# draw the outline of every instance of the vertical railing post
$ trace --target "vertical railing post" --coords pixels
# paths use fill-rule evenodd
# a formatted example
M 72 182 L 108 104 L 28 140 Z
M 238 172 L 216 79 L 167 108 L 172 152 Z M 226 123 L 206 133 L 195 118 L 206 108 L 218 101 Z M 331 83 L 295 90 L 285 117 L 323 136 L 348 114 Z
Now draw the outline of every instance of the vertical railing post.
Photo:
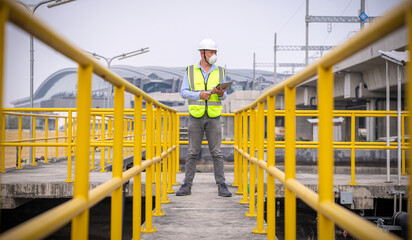
M 285 181 L 288 181 L 290 179 L 295 179 L 295 138 L 296 131 L 295 106 L 295 100 L 296 90 L 293 86 L 292 88 L 286 86 L 285 89 Z M 284 206 L 285 210 L 284 214 L 285 220 L 285 239 L 287 240 L 296 239 L 296 197 L 294 193 L 286 187 L 285 192 Z
M 112 118 L 110 117 L 108 117 L 108 124 L 107 131 L 107 135 L 110 140 L 109 141 L 113 142 L 113 139 L 110 138 L 114 137 L 112 135 Z M 109 146 L 107 149 L 107 163 L 112 163 L 111 158 L 111 152 L 112 146 Z
M 267 103 L 267 164 L 268 168 L 275 166 L 275 96 L 268 96 Z M 275 180 L 273 176 L 267 172 L 267 233 L 267 239 L 275 239 L 276 237 L 275 233 L 276 227 L 275 220 L 276 222 L 275 203 Z
M 179 167 L 180 161 L 179 157 L 180 142 L 179 144 L 180 138 L 179 120 L 180 116 L 176 113 L 174 113 L 173 122 L 173 134 L 174 132 L 173 138 L 174 144 L 172 144 L 176 146 L 176 149 L 174 153 L 173 169 L 172 180 L 172 185 L 178 185 L 178 183 L 176 180 L 176 173 L 179 173 L 180 171 Z
M 239 152 L 238 157 L 238 189 L 235 193 L 235 194 L 242 195 L 243 193 L 243 174 L 245 173 L 242 173 L 243 169 L 243 157 Z M 237 114 L 237 118 L 236 116 L 237 122 L 237 129 L 236 129 L 238 133 L 237 144 L 239 150 L 241 150 L 241 140 L 243 136 L 242 119 L 242 112 L 238 113 Z
M 171 121 L 172 127 L 172 146 L 176 146 L 176 147 L 172 154 L 172 162 L 171 166 L 172 170 L 172 180 L 170 184 L 173 185 L 175 185 L 176 179 L 176 165 L 178 160 L 177 159 L 177 153 L 178 149 L 177 146 L 179 139 L 176 137 L 177 133 L 177 129 L 176 125 L 177 121 L 176 119 L 178 116 L 178 114 L 173 112 Z
M 21 165 L 22 151 L 22 147 L 20 146 L 18 146 L 18 158 L 17 169 L 22 169 Z M 18 138 L 21 142 L 22 138 L 22 117 L 23 116 L 19 115 L 19 131 Z
M 239 154 L 237 150 L 234 150 L 234 184 L 233 182 L 232 186 L 238 186 L 238 154 Z M 237 119 L 236 115 L 238 114 L 234 113 L 234 146 L 238 147 L 238 135 L 237 126 L 238 124 Z
M 90 170 L 95 169 L 95 146 L 92 146 L 92 152 L 91 161 L 91 165 Z M 92 141 L 95 141 L 95 125 L 96 117 L 94 114 L 92 117 Z
M 122 135 L 124 112 L 124 93 L 125 87 L 114 86 L 114 135 L 113 158 L 112 173 L 112 177 L 122 179 L 123 167 L 123 133 Z M 120 186 L 112 192 L 111 203 L 111 239 L 122 239 L 122 225 L 123 221 L 122 217 L 123 209 L 123 186 Z M 105 127 L 104 118 L 102 122 L 103 130 Z
M 67 168 L 68 166 L 67 179 L 64 181 L 67 182 L 73 182 L 73 181 L 71 177 L 72 167 L 72 124 L 73 120 L 72 115 L 72 110 L 69 110 L 68 115 L 68 159 Z
M 64 132 L 65 136 L 64 134 L 65 138 L 64 136 L 64 142 L 67 146 L 63 148 L 65 149 L 64 152 L 65 156 L 68 156 L 68 117 L 65 117 L 67 118 L 63 118 L 65 119 L 64 128 L 65 128 Z M 56 160 L 57 160 L 57 156 L 56 155 Z M 57 130 L 59 129 L 57 128 L 56 128 Z M 56 154 L 56 152 L 54 153 Z
M 249 217 L 256 217 L 257 215 L 255 209 L 255 200 L 256 172 L 256 166 L 253 162 L 249 162 L 249 170 L 250 174 L 249 179 L 249 212 L 246 212 L 246 216 Z M 250 148 L 249 153 L 251 158 L 257 157 L 256 156 L 256 133 L 255 129 L 256 123 L 256 112 L 255 108 L 251 108 L 250 111 L 250 126 L 249 130 L 250 144 Z
M 176 113 L 175 112 L 176 118 L 176 126 L 175 124 L 176 132 L 176 139 L 177 137 L 176 144 L 177 148 L 176 149 L 176 171 L 177 173 L 181 173 L 180 168 L 180 116 Z M 178 185 L 178 182 L 174 181 L 174 184 L 177 185 Z
M 242 159 L 242 170 L 243 174 L 242 179 L 242 183 L 243 189 L 242 187 L 243 197 L 239 203 L 242 204 L 248 204 L 248 161 L 249 160 L 244 157 Z M 247 153 L 248 151 L 248 114 L 247 110 L 246 110 L 242 112 L 242 128 L 243 126 L 242 135 L 242 149 L 243 153 Z
M 175 151 L 173 151 L 168 155 L 167 159 L 168 163 L 166 164 L 168 165 L 167 172 L 167 193 L 173 193 L 175 192 L 172 187 L 173 164 L 173 155 Z M 173 144 L 173 112 L 168 111 L 167 114 L 167 118 L 169 119 L 167 123 L 168 127 L 167 127 L 169 131 L 168 130 L 167 141 L 167 149 L 172 148 Z
M 124 144 L 127 140 L 127 119 L 124 119 L 123 122 L 123 134 Z M 127 147 L 125 146 L 123 146 L 124 156 L 127 156 Z
M 319 203 L 326 202 L 334 202 L 333 181 L 333 121 L 332 117 L 333 107 L 333 80 L 334 82 L 332 67 L 326 68 L 319 66 L 318 69 L 318 98 L 319 120 L 319 137 L 318 160 L 318 169 L 319 175 L 318 179 L 319 191 Z M 321 240 L 332 239 L 334 238 L 334 223 L 320 212 L 319 217 L 319 234 L 318 238 Z
M 100 131 L 101 135 L 101 143 L 105 143 L 105 127 L 106 129 L 105 118 L 106 118 L 104 112 L 101 116 L 101 127 Z M 106 162 L 106 156 L 105 152 L 106 147 L 104 146 L 102 147 L 101 148 L 101 168 L 100 172 L 106 172 L 105 164 Z
M 56 117 L 55 133 L 56 140 L 55 140 L 57 144 L 59 141 L 59 135 L 58 130 L 59 132 L 58 125 L 58 117 Z M 59 152 L 59 148 L 57 145 L 55 148 L 55 156 L 57 161 L 59 156 L 58 150 Z
M 45 117 L 45 143 L 48 143 L 48 117 Z M 45 163 L 48 163 L 48 148 L 49 147 L 45 146 L 44 153 L 44 157 Z
M 405 154 L 405 115 L 403 115 L 402 118 L 401 123 L 402 135 L 401 140 L 402 138 L 402 175 L 407 175 L 406 169 Z
M 153 165 L 152 165 L 146 169 L 145 190 L 145 227 L 142 226 L 142 232 L 147 233 L 151 233 L 156 232 L 156 228 L 154 225 L 152 229 L 152 185 L 153 179 L 152 172 Z M 153 120 L 152 122 L 154 116 L 153 111 L 153 102 L 146 102 L 146 161 L 153 161 L 154 140 L 152 132 L 153 132 Z
M 259 167 L 258 166 L 257 177 L 257 227 L 252 230 L 253 233 L 258 234 L 266 234 L 266 230 L 265 230 L 263 225 L 264 219 L 264 172 L 263 168 Z M 265 123 L 264 118 L 264 114 L 265 102 L 259 102 L 258 105 L 257 124 L 256 122 L 258 134 L 257 142 L 258 158 L 257 156 L 258 161 L 264 161 L 264 127 Z
M 75 180 L 73 198 L 81 198 L 86 202 L 88 201 L 89 181 L 89 168 L 90 124 L 91 92 L 93 65 L 83 66 L 79 66 L 78 70 L 77 111 L 78 124 L 76 136 L 77 136 L 76 146 Z M 81 239 L 88 239 L 89 221 L 89 210 L 88 208 L 72 219 L 72 234 L 71 238 L 74 240 Z
M 356 122 L 355 113 L 352 113 L 351 116 L 351 180 L 349 183 L 349 185 L 357 185 L 357 183 L 355 180 L 355 158 L 356 160 L 355 153 L 356 155 L 355 147 L 355 143 L 356 139 L 355 134 Z
M 33 143 L 37 142 L 36 141 L 35 138 L 36 140 L 36 117 L 34 114 L 32 117 L 33 121 L 32 126 L 33 131 L 32 136 Z M 34 145 L 32 148 L 32 164 L 30 165 L 34 166 L 38 166 L 37 165 L 35 158 L 36 147 Z M 5 121 L 5 116 L 3 116 L 3 121 Z
M 134 148 L 133 152 L 134 166 L 141 166 L 142 154 L 142 96 L 140 95 L 134 97 L 134 131 Z M 141 172 L 133 177 L 133 222 L 132 220 L 133 226 L 133 239 L 137 240 L 141 240 L 141 227 L 140 229 L 142 219 L 141 218 Z
M 175 192 L 172 187 L 172 183 L 173 167 L 173 157 L 176 150 L 175 150 L 171 152 L 171 153 L 168 157 L 168 177 L 167 184 L 168 190 L 167 188 L 167 193 L 175 193 Z M 167 142 L 168 144 L 168 148 L 172 148 L 173 144 L 173 116 L 174 116 L 173 112 L 168 111 L 168 138 Z
M 167 157 L 162 160 L 163 164 L 162 171 L 162 199 L 161 203 L 170 203 L 170 199 L 167 198 L 168 177 L 168 168 L 169 170 L 170 166 L 168 163 L 168 159 L 170 158 L 169 153 Z M 169 111 L 167 110 L 162 110 L 163 120 L 162 125 L 163 133 L 162 152 L 168 153 L 168 122 Z
M 6 116 L 0 112 L 0 140 L 1 142 L 5 142 L 5 137 L 6 129 L 5 120 Z M 1 173 L 5 173 L 5 151 L 6 149 L 3 145 L 2 147 L 1 145 L 0 150 Z
M 162 160 L 160 160 L 160 161 L 156 163 L 156 182 L 155 189 L 156 187 L 155 196 L 155 211 L 153 215 L 154 216 L 164 216 L 164 211 L 162 211 L 161 206 L 161 196 L 162 178 L 161 180 L 162 174 Z M 162 116 L 162 110 L 160 107 L 156 107 L 156 126 L 155 128 L 156 132 L 155 137 L 156 135 L 156 156 L 161 158 L 162 148 Z

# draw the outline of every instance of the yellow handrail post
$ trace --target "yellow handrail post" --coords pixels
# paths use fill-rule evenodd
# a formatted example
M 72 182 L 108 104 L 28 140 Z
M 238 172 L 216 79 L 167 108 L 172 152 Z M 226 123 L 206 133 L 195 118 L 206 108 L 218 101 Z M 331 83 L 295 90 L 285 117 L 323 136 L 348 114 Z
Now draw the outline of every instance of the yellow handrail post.
M 101 149 L 101 153 L 100 166 L 101 168 L 99 172 L 105 172 L 107 171 L 105 167 L 106 160 L 106 156 L 105 151 L 106 147 L 102 146 Z M 105 141 L 105 114 L 102 114 L 101 117 L 100 133 L 101 143 L 104 143 Z M 123 127 L 123 124 L 122 125 Z
M 152 123 L 153 125 L 152 132 L 149 134 L 152 134 L 153 138 L 153 148 L 154 146 L 153 153 L 153 157 L 156 157 L 156 117 L 157 115 L 156 110 L 157 106 L 154 111 Z M 153 183 L 156 183 L 156 163 L 152 168 L 152 173 L 153 179 L 152 177 Z M 156 189 L 155 187 L 155 191 L 156 193 Z
M 6 118 L 5 114 L 1 114 L 0 112 L 0 141 L 4 142 L 5 140 L 5 126 L 6 128 L 5 122 L 5 118 Z M 5 173 L 5 151 L 6 149 L 3 145 L 0 149 L 1 167 L 1 173 Z
M 174 113 L 173 127 L 174 137 L 174 144 L 172 145 L 176 145 L 176 149 L 174 155 L 175 156 L 174 161 L 174 168 L 173 170 L 174 172 L 172 176 L 172 184 L 174 185 L 178 185 L 178 183 L 176 180 L 176 173 L 180 173 L 180 155 L 179 153 L 180 149 L 179 145 L 180 146 L 179 142 L 180 140 L 180 126 L 179 128 L 180 120 L 179 121 L 180 116 L 176 113 Z
M 332 113 L 334 104 L 333 101 L 333 74 L 332 67 L 326 68 L 319 66 L 318 71 L 319 78 L 318 81 L 318 98 L 319 120 L 319 137 L 318 160 L 318 170 L 319 174 L 318 178 L 319 194 L 319 204 L 326 202 L 334 202 L 333 181 L 333 118 Z M 319 234 L 318 238 L 321 240 L 332 239 L 334 238 L 334 222 L 319 212 L 319 218 L 318 222 Z
M 167 184 L 168 188 L 167 193 L 175 193 L 175 192 L 172 187 L 172 183 L 173 165 L 173 157 L 175 153 L 176 150 L 173 150 L 171 154 L 168 157 L 168 177 Z M 173 113 L 170 111 L 168 111 L 168 141 L 167 139 L 168 144 L 168 148 L 172 148 L 173 144 L 173 139 L 174 139 L 172 134 L 173 132 Z
M 32 116 L 33 122 L 32 128 L 33 130 L 33 136 L 32 134 L 33 143 L 37 142 L 36 141 L 35 138 L 36 140 L 36 116 Z M 36 148 L 34 145 L 32 148 L 32 164 L 30 165 L 35 166 L 37 166 L 35 158 L 35 152 Z M 4 122 L 5 120 L 5 116 L 3 116 Z
M 92 71 L 92 64 L 84 67 L 79 64 L 78 73 L 78 89 L 77 110 L 78 124 L 76 136 L 78 136 L 76 143 L 77 147 L 75 169 L 75 178 L 73 198 L 81 198 L 88 201 L 89 179 L 89 168 L 90 126 L 91 91 Z M 88 239 L 89 221 L 89 209 L 88 208 L 72 219 L 72 231 L 71 240 Z
M 264 219 L 264 171 L 262 167 L 258 167 L 257 176 L 257 227 L 252 230 L 252 233 L 259 234 L 266 234 L 266 230 L 265 230 L 263 225 Z M 264 114 L 265 102 L 259 102 L 258 105 L 257 121 L 256 122 L 258 134 L 257 142 L 258 158 L 257 156 L 258 161 L 264 161 Z
M 114 138 L 112 174 L 112 177 L 122 179 L 123 167 L 123 136 L 122 132 L 123 126 L 124 100 L 124 93 L 125 87 L 114 86 Z M 123 186 L 120 186 L 112 192 L 111 203 L 111 239 L 122 239 L 122 225 L 123 221 L 122 217 L 123 205 Z M 105 124 L 104 123 L 105 119 L 103 118 L 102 124 L 104 129 Z
M 176 165 L 178 165 L 179 164 L 177 158 L 177 152 L 178 150 L 177 145 L 179 141 L 180 140 L 176 137 L 177 133 L 177 129 L 176 125 L 177 121 L 176 119 L 178 116 L 178 114 L 177 113 L 173 113 L 172 116 L 171 125 L 172 123 L 172 146 L 176 146 L 176 149 L 173 151 L 172 156 L 172 166 L 171 164 L 172 172 L 172 180 L 170 184 L 172 185 L 176 185 L 176 175 L 177 169 Z
M 22 147 L 20 145 L 18 148 L 18 160 L 17 169 L 22 169 L 21 164 L 22 151 Z M 19 119 L 19 137 L 18 135 L 19 140 L 22 140 L 22 117 L 20 114 Z
M 257 216 L 255 208 L 255 197 L 256 175 L 256 166 L 253 162 L 249 162 L 250 173 L 249 180 L 249 212 L 246 212 L 246 217 L 255 217 Z M 256 109 L 251 107 L 250 112 L 250 148 L 249 153 L 251 158 L 254 158 L 256 154 L 256 133 L 255 129 L 256 123 Z
M 90 170 L 95 169 L 95 146 L 92 146 L 92 150 L 91 165 Z M 92 117 L 92 141 L 95 141 L 95 127 L 96 117 L 94 114 Z
M 242 163 L 243 171 L 242 184 L 243 188 L 243 197 L 240 201 L 239 203 L 242 204 L 248 204 L 248 176 L 248 159 L 247 159 L 243 157 Z M 247 153 L 248 151 L 248 113 L 246 110 L 242 112 L 242 124 L 243 128 L 242 135 L 242 147 L 243 153 Z
M 72 169 L 72 120 L 73 122 L 72 114 L 72 110 L 69 110 L 68 115 L 68 160 L 67 167 L 68 165 L 67 180 L 66 178 L 65 182 L 73 182 L 71 175 Z
M 4 63 L 5 53 L 4 49 L 5 41 L 6 38 L 5 33 L 6 23 L 8 19 L 8 15 L 9 11 L 8 7 L 4 5 L 0 5 L 0 93 L 3 97 L 3 90 L 4 84 L 3 86 L 4 80 L 3 82 L 4 76 Z M 3 116 L 3 112 L 1 109 L 3 109 L 3 99 L 1 96 L 0 99 L 0 141 L 5 141 L 5 125 L 3 121 L 2 120 Z M 5 172 L 5 147 L 1 145 L 0 150 L 0 163 L 1 167 L 0 172 L 3 173 Z
M 180 116 L 176 113 L 175 112 L 176 116 L 176 126 L 175 124 L 176 132 L 176 139 L 177 137 L 176 144 L 177 145 L 176 152 L 176 171 L 177 173 L 181 173 L 180 168 L 180 142 L 179 144 L 180 138 Z M 178 185 L 177 181 L 176 183 L 175 181 L 175 185 Z
M 161 203 L 170 203 L 170 199 L 167 198 L 168 177 L 168 170 L 170 167 L 168 164 L 168 159 L 170 158 L 169 154 L 166 158 L 162 159 L 163 164 L 162 171 L 162 199 Z M 162 123 L 163 129 L 163 143 L 162 152 L 168 152 L 168 121 L 169 111 L 165 110 L 162 110 L 163 114 L 163 125 Z
M 129 140 L 127 138 L 127 119 L 124 119 L 123 122 L 123 137 L 125 140 L 125 141 Z M 127 156 L 127 147 L 123 146 L 124 156 Z
M 351 180 L 349 183 L 349 185 L 357 185 L 357 183 L 355 180 L 355 153 L 355 132 L 356 124 L 355 126 L 356 121 L 355 120 L 355 115 L 353 112 L 351 115 Z
M 239 152 L 238 157 L 238 189 L 235 193 L 235 194 L 242 195 L 243 193 L 243 178 L 245 173 L 241 173 L 243 172 L 243 157 Z M 237 127 L 238 135 L 237 142 L 237 146 L 240 151 L 241 147 L 241 140 L 243 136 L 242 119 L 242 112 L 241 112 L 237 114 L 237 123 L 238 121 Z
M 49 142 L 48 141 L 48 117 L 45 117 L 45 143 Z M 45 160 L 45 163 L 48 163 L 48 155 L 47 157 L 48 153 L 48 148 L 49 147 L 45 146 L 44 156 Z
M 275 96 L 268 96 L 267 101 L 267 164 L 268 168 L 275 166 Z M 275 203 L 275 180 L 273 176 L 266 171 L 267 179 L 267 239 L 275 239 L 276 237 L 275 233 L 276 227 L 275 220 L 276 222 Z
M 156 186 L 155 197 L 155 210 L 153 214 L 153 216 L 163 216 L 165 215 L 161 208 L 161 196 L 162 178 L 161 180 L 162 174 L 162 168 L 161 164 L 162 160 L 156 163 L 156 183 L 155 188 Z M 156 157 L 161 157 L 161 152 L 162 144 L 161 140 L 162 134 L 162 110 L 160 107 L 156 107 L 156 141 L 155 146 L 156 144 Z
M 65 140 L 64 141 L 67 145 L 64 149 L 65 149 L 65 156 L 68 156 L 68 119 L 69 118 L 65 118 L 64 128 L 65 128 L 64 132 L 65 134 L 65 138 L 64 138 Z M 57 161 L 57 157 L 56 155 L 56 159 Z
M 156 228 L 154 225 L 152 229 L 152 182 L 153 184 L 152 176 L 152 172 L 153 164 L 151 164 L 150 167 L 146 168 L 145 193 L 145 227 L 142 226 L 142 232 L 147 233 L 151 233 L 156 232 Z M 153 127 L 154 128 L 152 119 L 154 118 L 153 109 L 153 102 L 146 102 L 146 134 L 147 132 L 146 139 L 146 161 L 153 161 L 154 153 L 153 155 L 154 145 L 154 140 L 152 132 Z
M 405 116 L 403 115 L 401 119 L 401 130 L 402 128 L 401 137 L 401 145 L 403 149 L 402 150 L 402 160 L 401 158 L 402 166 L 402 175 L 407 175 L 406 170 L 406 164 L 405 159 L 406 161 L 405 154 L 405 148 L 404 150 L 405 144 Z
M 133 157 L 134 161 L 134 166 L 141 166 L 142 154 L 142 96 L 140 95 L 134 97 L 134 103 L 135 101 L 134 108 L 134 151 L 133 149 L 134 155 Z M 133 222 L 132 220 L 133 226 L 133 239 L 137 240 L 141 240 L 141 227 L 140 229 L 142 219 L 141 218 L 141 172 L 133 177 Z
M 58 137 L 59 136 L 58 131 L 59 131 L 58 126 L 58 117 L 56 117 L 56 125 L 55 127 L 56 131 L 55 129 L 56 133 L 55 132 L 56 139 L 56 143 L 57 143 L 59 142 Z M 59 149 L 56 145 L 55 152 L 55 156 L 57 161 L 59 155 L 58 150 Z
M 108 117 L 108 127 L 107 131 L 108 137 L 109 139 L 113 137 L 112 134 L 112 121 L 111 117 Z M 107 155 L 107 163 L 112 163 L 111 158 L 111 151 L 112 147 L 110 145 L 107 149 L 108 154 Z
M 286 86 L 285 89 L 285 162 L 285 181 L 287 182 L 289 179 L 294 180 L 295 178 L 295 167 L 296 163 L 295 154 L 295 141 L 296 129 L 295 108 L 295 104 L 296 88 L 290 88 Z M 296 239 L 296 197 L 294 193 L 286 187 L 285 190 L 284 206 L 285 230 L 285 239 L 287 240 Z
M 238 186 L 238 154 L 239 154 L 237 150 L 235 148 L 234 153 L 234 181 L 232 185 L 233 186 Z M 238 147 L 237 138 L 238 140 L 238 133 L 237 129 L 238 121 L 237 123 L 236 112 L 234 115 L 234 147 Z

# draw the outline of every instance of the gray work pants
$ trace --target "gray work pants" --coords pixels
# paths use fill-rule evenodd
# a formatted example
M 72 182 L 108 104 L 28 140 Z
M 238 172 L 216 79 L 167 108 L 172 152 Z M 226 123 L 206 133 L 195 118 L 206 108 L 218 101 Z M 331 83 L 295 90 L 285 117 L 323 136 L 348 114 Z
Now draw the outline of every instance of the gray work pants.
M 215 118 L 211 118 L 207 116 L 207 112 L 203 117 L 199 118 L 195 118 L 189 115 L 189 122 L 188 129 L 189 145 L 188 154 L 186 162 L 184 183 L 188 184 L 191 186 L 193 185 L 193 181 L 196 170 L 196 161 L 199 157 L 199 153 L 201 149 L 201 144 L 205 133 L 207 138 L 210 152 L 213 159 L 214 171 L 214 175 L 216 184 L 225 183 L 224 170 L 224 162 L 223 157 L 221 151 L 221 139 L 222 129 L 220 121 L 220 117 Z

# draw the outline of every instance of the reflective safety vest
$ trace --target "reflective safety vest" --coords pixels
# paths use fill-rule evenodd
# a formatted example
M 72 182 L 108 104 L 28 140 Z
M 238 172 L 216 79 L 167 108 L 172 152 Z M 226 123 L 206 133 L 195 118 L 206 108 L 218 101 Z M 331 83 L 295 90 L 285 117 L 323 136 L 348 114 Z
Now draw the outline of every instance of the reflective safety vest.
M 224 68 L 220 67 L 210 72 L 205 85 L 205 80 L 202 73 L 201 69 L 197 68 L 197 64 L 188 67 L 187 70 L 188 78 L 189 82 L 190 90 L 196 92 L 210 91 L 219 84 L 223 82 L 225 74 Z M 209 100 L 200 99 L 196 101 L 188 100 L 189 114 L 196 118 L 201 118 L 204 114 L 206 110 L 209 117 L 213 118 L 221 116 L 222 108 L 221 102 L 217 94 L 212 94 Z

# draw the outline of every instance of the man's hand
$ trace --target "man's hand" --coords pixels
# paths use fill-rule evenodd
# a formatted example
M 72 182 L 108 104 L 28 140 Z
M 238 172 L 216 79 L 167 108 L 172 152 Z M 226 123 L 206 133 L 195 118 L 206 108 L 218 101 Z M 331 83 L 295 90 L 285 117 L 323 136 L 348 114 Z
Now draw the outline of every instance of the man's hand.
M 215 87 L 213 87 L 212 92 L 214 94 L 216 94 L 220 97 L 222 97 L 224 93 L 227 89 L 228 88 L 220 89 L 220 90 Z
M 201 92 L 199 96 L 200 96 L 201 99 L 205 100 L 209 100 L 209 99 L 212 94 L 212 93 L 208 91 L 204 91 L 202 92 Z

